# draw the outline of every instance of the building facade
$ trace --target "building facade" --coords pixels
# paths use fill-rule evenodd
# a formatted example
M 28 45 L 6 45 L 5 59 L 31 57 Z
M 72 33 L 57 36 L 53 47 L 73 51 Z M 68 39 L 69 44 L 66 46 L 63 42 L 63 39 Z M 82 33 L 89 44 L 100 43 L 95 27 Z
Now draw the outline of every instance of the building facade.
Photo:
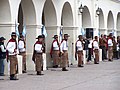
M 26 33 L 27 59 L 30 66 L 32 61 L 31 58 L 33 49 L 33 45 L 36 40 L 35 38 L 40 34 L 41 34 L 41 31 L 42 25 L 45 25 L 47 31 L 46 44 L 46 58 L 48 66 L 51 64 L 51 61 L 49 53 L 51 45 L 53 35 L 58 33 L 58 36 L 62 27 L 63 29 L 63 33 L 67 33 L 70 35 L 69 44 L 69 59 L 73 59 L 74 45 L 78 35 L 82 33 L 81 31 L 83 30 L 87 32 L 91 30 L 93 32 L 93 36 L 101 34 L 107 34 L 110 32 L 114 32 L 114 36 L 120 35 L 120 1 L 118 0 L 69 0 L 0 0 L 0 36 L 2 36 L 6 37 L 7 41 L 10 37 L 10 33 L 15 30 L 15 23 L 16 21 L 19 25 L 19 32 L 22 32 L 23 27 L 24 23 L 26 25 L 26 29 L 27 35 Z

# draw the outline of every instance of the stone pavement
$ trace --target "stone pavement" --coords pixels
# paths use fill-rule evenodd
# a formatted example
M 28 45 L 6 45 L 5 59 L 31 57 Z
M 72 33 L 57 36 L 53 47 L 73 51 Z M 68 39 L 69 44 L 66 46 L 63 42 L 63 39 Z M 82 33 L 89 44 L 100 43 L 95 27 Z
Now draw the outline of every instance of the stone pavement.
M 66 72 L 61 71 L 61 68 L 53 69 L 55 68 L 50 68 L 46 71 L 44 71 L 44 74 L 46 75 L 41 76 L 37 76 L 35 71 L 28 71 L 28 73 L 17 76 L 19 77 L 19 80 L 17 81 L 10 81 L 8 77 L 10 76 L 8 76 L 0 77 L 0 79 L 4 79 L 5 80 L 0 80 L 0 90 L 120 90 L 120 60 L 115 60 L 112 62 L 107 62 L 109 61 L 104 62 L 100 62 L 100 64 L 98 65 L 93 64 L 93 62 L 90 64 L 85 65 L 85 67 L 83 68 L 78 68 L 77 65 L 70 66 L 68 69 L 70 70 Z

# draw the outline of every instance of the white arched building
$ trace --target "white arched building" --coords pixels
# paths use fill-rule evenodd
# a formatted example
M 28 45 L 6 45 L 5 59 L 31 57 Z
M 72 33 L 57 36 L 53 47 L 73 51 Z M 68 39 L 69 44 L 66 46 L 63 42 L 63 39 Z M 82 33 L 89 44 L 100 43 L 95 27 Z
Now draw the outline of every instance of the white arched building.
M 28 63 L 32 62 L 31 57 L 33 45 L 36 40 L 35 38 L 40 34 L 41 34 L 41 29 L 42 25 L 45 25 L 47 31 L 46 44 L 46 53 L 47 57 L 46 57 L 48 65 L 49 67 L 51 63 L 51 60 L 49 54 L 50 49 L 53 35 L 58 34 L 59 35 L 61 27 L 63 27 L 63 33 L 67 33 L 70 35 L 69 44 L 69 54 L 70 59 L 73 59 L 73 53 L 74 49 L 73 46 L 76 40 L 78 35 L 81 34 L 81 30 L 84 29 L 87 33 L 90 29 L 92 31 L 94 36 L 99 34 L 97 33 L 103 34 L 107 34 L 114 31 L 114 36 L 120 35 L 120 1 L 118 0 L 69 0 L 0 0 L 0 36 L 4 36 L 7 40 L 6 41 L 10 38 L 10 33 L 15 30 L 15 22 L 19 22 L 19 31 L 22 32 L 22 27 L 25 23 L 26 27 L 27 36 L 26 34 L 27 53 L 27 57 Z M 82 10 L 80 13 L 79 9 L 82 4 Z M 96 14 L 97 8 L 99 12 L 97 12 Z

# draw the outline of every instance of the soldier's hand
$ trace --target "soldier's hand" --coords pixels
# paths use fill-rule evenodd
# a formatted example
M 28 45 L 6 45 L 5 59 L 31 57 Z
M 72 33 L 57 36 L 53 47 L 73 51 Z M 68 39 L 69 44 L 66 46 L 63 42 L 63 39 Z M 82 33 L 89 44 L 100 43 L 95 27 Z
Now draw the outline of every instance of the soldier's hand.
M 63 54 L 63 52 L 60 52 L 60 56 L 64 55 Z
M 17 53 L 17 51 L 18 50 L 14 49 L 14 53 Z
M 50 55 L 51 57 L 52 59 L 52 55 Z

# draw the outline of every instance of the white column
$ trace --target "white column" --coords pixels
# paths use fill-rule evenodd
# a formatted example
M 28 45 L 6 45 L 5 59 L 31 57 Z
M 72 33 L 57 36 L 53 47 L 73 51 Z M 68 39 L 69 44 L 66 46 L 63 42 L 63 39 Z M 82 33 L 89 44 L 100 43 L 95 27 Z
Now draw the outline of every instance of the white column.
M 99 38 L 99 15 L 96 15 L 96 29 L 94 31 L 94 36 L 98 36 Z
M 36 38 L 40 33 L 42 31 L 38 31 L 41 29 L 37 28 L 40 26 L 38 25 L 26 25 L 26 33 L 27 31 L 26 38 L 26 50 L 27 54 L 26 59 L 27 57 L 26 61 L 27 59 L 26 63 L 27 61 L 27 70 L 35 70 L 35 65 L 33 61 L 32 60 L 33 48 L 35 41 L 36 43 Z
M 106 28 L 104 34 L 107 35 L 108 33 Z
M 50 58 L 50 53 L 51 45 L 53 40 L 53 36 L 57 34 L 59 34 L 59 27 L 57 26 L 46 26 L 47 33 L 46 42 L 46 62 L 47 60 L 46 64 L 47 62 L 47 67 L 51 67 L 53 65 L 53 61 L 51 57 Z
M 42 25 L 37 25 L 36 28 L 36 36 L 43 34 L 41 33 Z
M 6 38 L 5 43 L 10 39 L 11 35 L 10 35 L 12 31 L 15 31 L 15 23 L 10 22 L 6 22 L 4 23 L 0 23 L 0 36 L 2 36 Z
M 77 36 L 80 35 L 82 35 L 81 31 L 82 27 L 82 13 L 79 12 L 78 17 L 78 31 Z
M 117 29 L 115 27 L 114 31 L 114 35 L 117 39 Z
M 63 27 L 64 26 L 57 26 L 57 33 L 59 42 L 61 42 L 62 41 L 60 37 L 60 32 Z M 62 34 L 64 34 L 63 31 Z

